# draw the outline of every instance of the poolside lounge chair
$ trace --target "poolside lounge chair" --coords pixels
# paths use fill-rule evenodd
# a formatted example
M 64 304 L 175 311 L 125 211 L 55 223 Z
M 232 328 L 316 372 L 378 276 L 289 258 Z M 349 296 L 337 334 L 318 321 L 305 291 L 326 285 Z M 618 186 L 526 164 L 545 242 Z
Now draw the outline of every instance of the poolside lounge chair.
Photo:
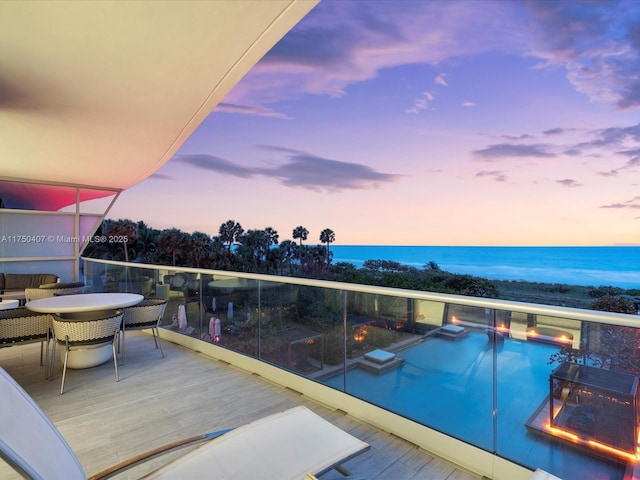
M 236 429 L 204 445 L 146 477 L 150 479 L 176 479 L 197 478 L 204 472 L 215 473 L 216 479 L 236 479 L 240 480 L 257 478 L 287 480 L 299 480 L 310 474 L 317 476 L 337 467 L 349 459 L 367 450 L 370 446 L 328 422 L 305 407 L 300 406 L 258 420 Z
M 91 480 L 107 478 L 172 448 L 196 441 L 214 438 L 186 455 L 151 473 L 147 478 L 178 479 L 207 477 L 219 480 L 260 478 L 285 480 L 290 479 L 302 480 L 307 474 L 318 475 L 337 467 L 347 460 L 367 450 L 370 446 L 345 432 L 304 407 L 296 407 L 259 420 L 233 430 L 207 434 L 176 442 L 164 448 L 159 448 L 93 476 Z M 61 434 L 35 402 L 4 370 L 0 368 L 0 429 L 3 433 L 0 439 L 0 457 L 25 478 L 62 478 L 66 480 L 87 479 L 86 475 L 79 461 Z

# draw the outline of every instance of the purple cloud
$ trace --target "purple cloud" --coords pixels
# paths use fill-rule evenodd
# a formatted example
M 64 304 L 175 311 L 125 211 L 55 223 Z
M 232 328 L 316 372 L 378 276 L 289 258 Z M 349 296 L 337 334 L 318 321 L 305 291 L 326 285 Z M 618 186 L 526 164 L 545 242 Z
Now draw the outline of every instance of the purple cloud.
M 269 52 L 230 95 L 232 103 L 243 105 L 259 105 L 284 99 L 297 98 L 304 94 L 345 95 L 349 85 L 375 78 L 382 70 L 412 64 L 440 65 L 449 60 L 488 52 L 499 51 L 512 55 L 539 59 L 538 68 L 560 68 L 567 72 L 567 79 L 575 89 L 593 100 L 609 103 L 621 108 L 640 107 L 640 79 L 637 74 L 640 57 L 640 13 L 635 0 L 613 0 L 606 2 L 514 2 L 504 1 L 482 2 L 482 8 L 471 8 L 469 3 L 434 0 L 427 2 L 366 1 L 351 2 L 324 0 Z M 443 86 L 444 76 L 438 75 L 436 82 Z
M 640 196 L 636 196 L 630 200 L 623 202 L 615 203 L 601 206 L 600 208 L 611 209 L 640 209 Z
M 507 181 L 507 176 L 501 171 L 481 171 L 475 174 L 476 177 L 487 177 L 492 179 L 496 181 L 497 182 L 503 182 Z
M 593 100 L 611 103 L 622 109 L 640 106 L 640 80 L 637 74 L 637 69 L 640 62 L 640 41 L 638 34 L 640 13 L 634 0 L 612 1 L 604 3 L 595 3 L 591 9 L 589 3 L 571 2 L 527 2 L 531 24 L 535 28 L 531 39 L 532 55 L 541 59 L 540 68 L 551 67 L 563 67 L 567 72 L 567 78 L 577 90 Z
M 355 190 L 379 187 L 383 183 L 393 182 L 402 176 L 400 175 L 381 173 L 365 165 L 354 163 L 327 159 L 298 150 L 274 146 L 267 146 L 263 145 L 258 148 L 289 154 L 287 162 L 273 168 L 263 168 L 254 170 L 265 176 L 279 179 L 283 185 L 309 189 L 315 191 L 337 192 L 343 190 Z
M 476 150 L 472 153 L 481 159 L 489 161 L 506 158 L 521 158 L 525 157 L 546 158 L 552 158 L 557 156 L 553 153 L 549 153 L 549 145 L 545 144 L 514 144 L 505 143 L 490 145 L 482 149 Z
M 327 159 L 298 150 L 285 147 L 264 145 L 258 145 L 257 148 L 274 152 L 286 154 L 288 160 L 273 167 L 257 167 L 249 168 L 214 156 L 202 154 L 188 155 L 177 157 L 176 161 L 219 174 L 235 176 L 241 178 L 251 178 L 257 175 L 278 179 L 283 185 L 291 187 L 304 188 L 314 191 L 338 192 L 344 190 L 354 190 L 376 188 L 382 184 L 392 182 L 398 179 L 401 175 L 383 173 L 362 164 Z
M 211 155 L 201 154 L 195 154 L 176 157 L 176 161 L 194 166 L 198 168 L 228 175 L 244 178 L 250 178 L 254 176 L 254 172 L 249 168 L 244 167 L 229 161 Z
M 582 186 L 582 184 L 572 179 L 564 179 L 560 180 L 557 180 L 556 183 L 557 183 L 564 186 L 569 188 L 573 188 Z

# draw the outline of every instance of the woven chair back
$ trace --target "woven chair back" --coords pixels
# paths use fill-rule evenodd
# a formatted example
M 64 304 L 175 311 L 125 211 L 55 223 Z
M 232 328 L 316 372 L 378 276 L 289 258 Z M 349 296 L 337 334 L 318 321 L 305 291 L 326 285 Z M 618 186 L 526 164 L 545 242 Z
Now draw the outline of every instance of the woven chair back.
M 58 341 L 64 341 L 67 337 L 70 343 L 81 342 L 85 343 L 90 342 L 102 343 L 113 339 L 116 333 L 120 328 L 122 319 L 122 311 L 118 310 L 112 315 L 100 318 L 87 320 L 75 319 L 66 319 L 55 316 L 53 318 L 53 328 L 55 336 Z
M 49 298 L 54 296 L 74 294 L 80 294 L 84 293 L 86 287 L 82 286 L 80 287 L 56 288 L 52 289 L 36 288 L 25 288 L 25 297 L 27 302 L 44 298 Z
M 123 309 L 123 323 L 125 327 L 130 328 L 139 325 L 150 325 L 155 323 L 163 317 L 167 305 L 167 301 L 163 299 L 147 299 L 134 306 Z
M 20 308 L 0 311 L 0 344 L 5 343 L 11 343 L 36 339 L 46 338 L 52 324 L 52 316 L 49 314 L 38 313 L 30 311 L 24 307 Z

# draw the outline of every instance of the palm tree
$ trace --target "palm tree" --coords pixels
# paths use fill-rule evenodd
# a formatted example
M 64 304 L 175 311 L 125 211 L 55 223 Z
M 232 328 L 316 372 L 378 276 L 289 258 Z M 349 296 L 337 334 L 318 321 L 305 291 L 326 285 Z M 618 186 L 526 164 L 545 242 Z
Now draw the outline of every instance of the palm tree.
M 264 266 L 267 273 L 273 272 L 274 274 L 278 274 L 282 275 L 282 267 L 285 261 L 284 252 L 281 248 L 270 248 L 267 253 L 267 257 Z
M 326 260 L 327 266 L 330 262 L 331 257 L 330 246 L 331 243 L 335 242 L 335 235 L 334 231 L 326 227 L 320 234 L 319 239 L 321 243 L 326 244 Z
M 209 260 L 209 268 L 220 269 L 222 270 L 231 269 L 233 262 L 233 255 L 227 248 L 220 238 L 219 236 L 213 236 L 211 242 L 211 256 Z
M 152 263 L 156 260 L 153 256 L 157 254 L 157 238 L 160 232 L 157 230 L 150 227 L 143 221 L 138 221 L 137 224 L 138 235 L 134 247 L 137 257 L 135 257 L 145 263 Z
M 114 242 L 123 244 L 125 262 L 129 262 L 128 245 L 130 243 L 134 243 L 138 236 L 138 226 L 133 221 L 126 219 L 119 219 L 118 221 L 110 223 L 106 230 L 106 234 L 108 238 L 113 239 Z
M 241 244 L 236 253 L 239 257 L 243 259 L 243 263 L 250 271 L 259 272 L 262 264 L 266 258 L 270 245 L 271 240 L 268 234 L 263 230 L 249 230 L 244 234 L 242 235 Z
M 328 228 L 325 228 L 320 234 L 320 235 L 319 239 L 321 243 L 326 244 L 327 248 L 328 249 L 329 249 L 329 245 L 334 242 L 335 242 L 335 235 L 334 231 Z
M 297 252 L 299 249 L 298 245 L 294 242 L 290 240 L 286 240 L 281 243 L 279 247 L 282 252 L 282 257 L 284 261 L 288 266 L 290 275 L 293 275 L 293 262 L 297 256 Z
M 268 237 L 269 241 L 269 245 L 278 245 L 279 236 L 277 231 L 275 230 L 271 227 L 266 227 L 264 231 Z
M 292 235 L 294 240 L 295 239 L 300 239 L 300 246 L 302 245 L 302 241 L 305 240 L 306 241 L 308 237 L 308 231 L 305 227 L 301 226 L 297 226 L 293 231 Z
M 241 225 L 233 220 L 229 220 L 222 224 L 219 229 L 219 234 L 220 240 L 224 243 L 228 245 L 228 249 L 231 250 L 231 246 L 234 242 L 239 241 L 244 231 Z
M 328 262 L 329 256 L 327 248 L 321 245 L 318 245 L 310 250 L 309 254 L 310 266 L 312 267 L 312 271 L 315 273 L 323 274 L 325 269 L 325 262 L 329 263 Z
M 186 257 L 188 242 L 190 235 L 176 228 L 172 228 L 170 229 L 166 229 L 161 232 L 158 239 L 158 250 L 171 256 L 173 266 L 176 266 L 178 258 L 182 258 Z
M 196 267 L 201 267 L 201 261 L 206 258 L 211 254 L 211 237 L 205 233 L 196 231 L 191 234 L 190 248 L 188 253 L 188 257 L 192 265 Z

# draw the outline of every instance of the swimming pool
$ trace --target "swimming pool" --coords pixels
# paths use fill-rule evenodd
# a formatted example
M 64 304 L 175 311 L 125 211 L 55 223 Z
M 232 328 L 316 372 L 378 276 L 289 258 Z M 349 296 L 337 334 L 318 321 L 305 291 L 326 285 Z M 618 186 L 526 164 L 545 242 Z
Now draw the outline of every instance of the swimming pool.
M 428 337 L 420 343 L 396 352 L 405 362 L 395 369 L 378 375 L 361 368 L 347 370 L 346 377 L 339 375 L 321 381 L 325 384 L 341 390 L 345 379 L 347 393 L 474 445 L 530 468 L 541 468 L 566 480 L 622 480 L 625 467 L 591 455 L 574 447 L 529 431 L 525 427 L 526 422 L 545 400 L 549 393 L 549 375 L 557 365 L 549 364 L 551 354 L 558 351 L 557 346 L 517 339 L 508 339 L 494 345 L 483 332 L 471 331 L 469 335 L 456 341 L 437 337 Z

